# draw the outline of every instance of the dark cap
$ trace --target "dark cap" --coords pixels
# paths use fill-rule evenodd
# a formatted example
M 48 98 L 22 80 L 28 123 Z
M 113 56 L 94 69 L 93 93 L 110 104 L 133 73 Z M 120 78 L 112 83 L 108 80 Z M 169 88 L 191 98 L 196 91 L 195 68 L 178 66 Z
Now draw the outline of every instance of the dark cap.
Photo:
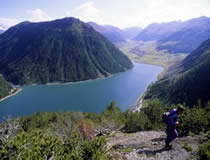
M 185 109 L 183 105 L 178 105 L 177 111 L 179 111 L 183 112 Z

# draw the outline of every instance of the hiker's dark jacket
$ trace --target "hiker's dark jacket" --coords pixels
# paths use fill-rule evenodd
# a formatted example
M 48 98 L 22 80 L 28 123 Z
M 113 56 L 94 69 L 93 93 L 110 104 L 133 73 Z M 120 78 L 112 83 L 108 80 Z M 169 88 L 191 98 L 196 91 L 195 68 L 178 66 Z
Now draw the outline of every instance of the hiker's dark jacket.
M 176 124 L 177 121 L 178 123 L 178 115 L 176 109 L 172 109 L 170 112 L 169 117 L 168 115 L 168 120 L 166 122 L 167 129 L 168 127 L 171 128 L 175 128 Z

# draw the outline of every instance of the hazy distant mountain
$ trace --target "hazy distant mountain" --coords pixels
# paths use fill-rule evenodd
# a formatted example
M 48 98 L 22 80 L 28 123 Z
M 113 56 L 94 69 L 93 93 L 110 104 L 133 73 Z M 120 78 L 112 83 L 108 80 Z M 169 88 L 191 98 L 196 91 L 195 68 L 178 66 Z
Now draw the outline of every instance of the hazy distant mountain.
M 131 61 L 109 41 L 96 31 L 89 25 L 80 21 L 80 20 L 73 18 L 65 18 L 48 22 L 33 23 L 29 22 L 23 22 L 8 29 L 7 31 L 0 35 L 0 72 L 4 74 L 6 78 L 16 84 L 35 83 L 43 83 L 60 81 L 61 82 L 77 81 L 97 78 L 103 76 L 107 76 L 115 73 L 124 71 L 132 67 Z
M 4 31 L 5 30 L 1 30 L 0 28 L 0 33 L 1 35 Z
M 173 67 L 168 75 L 154 83 L 148 90 L 146 94 L 145 99 L 152 98 L 159 98 L 165 102 L 169 104 L 173 104 L 184 103 L 189 106 L 195 105 L 199 99 L 202 103 L 206 103 L 210 98 L 210 70 L 209 71 L 210 65 L 210 39 L 201 44 L 201 46 L 195 50 L 188 56 L 179 64 Z
M 114 43 L 121 42 L 125 42 L 125 40 L 123 36 L 123 32 L 118 28 L 110 25 L 99 25 L 93 22 L 88 22 L 88 24 L 90 24 L 96 31 L 100 33 L 112 42 Z
M 142 28 L 140 27 L 130 27 L 122 30 L 123 34 L 122 32 L 124 39 L 132 39 L 138 35 L 142 30 Z
M 210 36 L 210 18 L 206 17 L 200 17 L 198 18 L 197 18 L 182 22 L 180 21 L 176 22 L 164 23 L 155 23 L 150 25 L 143 30 L 135 39 L 136 40 L 147 41 L 156 40 L 160 42 L 160 46 L 157 48 L 161 50 L 163 49 L 167 49 L 170 53 L 189 53 L 191 52 L 200 45 L 203 41 L 207 40 Z
M 168 42 L 170 41 L 177 42 L 174 46 L 174 44 L 163 45 L 158 48 L 161 49 L 168 49 L 169 52 L 174 53 L 189 53 L 193 50 L 197 48 L 201 43 L 209 38 L 210 38 L 210 18 L 205 17 L 202 17 L 198 18 L 183 22 L 183 27 L 178 31 L 165 38 L 161 39 L 161 43 Z
M 182 27 L 182 22 L 176 21 L 168 23 L 154 23 L 150 25 L 141 31 L 134 39 L 134 40 L 141 41 L 145 41 L 160 40 L 164 38 L 166 38 L 173 33 L 181 29 Z
M 128 39 L 132 39 L 139 34 L 142 30 L 142 28 L 140 27 L 130 27 L 125 29 L 121 29 L 117 27 L 109 25 L 99 25 L 93 22 L 88 22 L 88 24 L 89 24 L 97 31 L 103 35 L 111 41 L 111 42 L 116 43 L 120 42 L 124 42 Z

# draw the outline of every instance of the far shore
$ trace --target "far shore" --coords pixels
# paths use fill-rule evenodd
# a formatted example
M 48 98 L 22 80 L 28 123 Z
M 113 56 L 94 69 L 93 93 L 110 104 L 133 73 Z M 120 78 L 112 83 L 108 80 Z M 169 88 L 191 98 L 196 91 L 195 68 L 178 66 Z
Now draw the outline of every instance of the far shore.
M 78 81 L 68 82 L 58 82 L 60 81 L 56 82 L 49 82 L 45 84 L 40 83 L 36 83 L 28 84 L 33 86 L 38 85 L 65 85 L 78 83 L 82 83 L 89 82 L 95 80 L 103 80 L 103 79 L 112 77 L 112 76 L 116 74 L 111 74 L 113 75 L 109 75 L 105 77 L 106 76 L 102 76 L 95 79 L 90 79 Z
M 82 80 L 78 81 L 68 82 L 58 82 L 60 81 L 54 82 L 49 82 L 45 84 L 39 83 L 37 83 L 27 84 L 32 86 L 39 85 L 66 85 L 70 84 L 81 83 L 90 82 L 96 80 L 102 80 L 107 78 L 111 78 L 111 77 L 116 75 L 130 70 L 131 69 L 125 71 L 112 74 L 110 74 L 107 76 L 101 76 L 97 78 L 93 79 Z
M 0 99 L 0 103 L 1 102 L 17 94 L 23 90 L 20 88 L 15 88 L 15 92 L 12 93 L 5 97 Z
M 80 81 L 68 82 L 53 82 L 47 83 L 44 85 L 65 85 L 77 83 L 89 82 L 95 80 L 103 80 L 103 79 L 112 77 L 112 76 L 116 74 L 111 74 L 113 75 L 109 75 L 105 77 L 106 76 L 102 76 L 95 79 L 89 79 Z M 39 85 L 37 84 L 32 84 L 35 85 Z

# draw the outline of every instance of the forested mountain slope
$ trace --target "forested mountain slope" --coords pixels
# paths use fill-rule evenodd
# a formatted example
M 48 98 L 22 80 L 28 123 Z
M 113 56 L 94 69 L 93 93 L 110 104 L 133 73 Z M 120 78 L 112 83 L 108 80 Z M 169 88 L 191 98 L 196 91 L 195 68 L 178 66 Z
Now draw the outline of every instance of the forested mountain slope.
M 2 76 L 0 76 L 0 99 L 5 97 L 9 95 L 10 90 L 11 92 L 12 87 L 7 81 L 6 82 Z
M 93 79 L 124 71 L 128 69 L 132 68 L 132 62 L 109 41 L 96 31 L 89 25 L 80 21 L 80 20 L 73 18 L 65 18 L 48 22 L 33 23 L 29 22 L 24 22 L 10 28 L 7 31 L 0 35 L 0 72 L 5 75 L 6 79 L 16 84 L 23 84 L 55 82 L 66 82 Z
M 199 99 L 203 104 L 207 102 L 210 98 L 210 70 L 209 71 L 210 65 L 210 39 L 201 44 L 201 46 L 195 50 L 180 63 L 172 68 L 171 69 L 167 76 L 159 80 L 149 87 L 146 94 L 145 99 L 158 98 L 162 100 L 166 103 L 171 104 L 185 103 L 190 106 L 195 105 Z

